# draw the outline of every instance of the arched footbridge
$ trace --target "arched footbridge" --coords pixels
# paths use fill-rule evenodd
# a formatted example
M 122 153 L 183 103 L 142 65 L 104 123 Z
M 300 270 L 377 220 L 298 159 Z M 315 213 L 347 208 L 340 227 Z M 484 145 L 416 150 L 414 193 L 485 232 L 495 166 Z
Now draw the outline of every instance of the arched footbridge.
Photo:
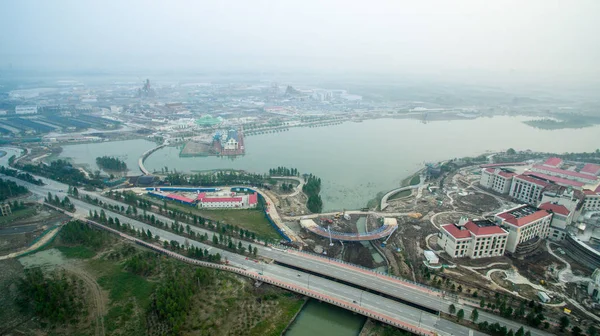
M 335 231 L 321 226 L 316 223 L 311 219 L 301 219 L 300 221 L 301 227 L 317 235 L 335 240 L 346 241 L 367 241 L 380 239 L 388 237 L 396 230 L 398 226 L 396 218 L 384 218 L 382 226 L 374 230 L 363 233 L 348 233 Z

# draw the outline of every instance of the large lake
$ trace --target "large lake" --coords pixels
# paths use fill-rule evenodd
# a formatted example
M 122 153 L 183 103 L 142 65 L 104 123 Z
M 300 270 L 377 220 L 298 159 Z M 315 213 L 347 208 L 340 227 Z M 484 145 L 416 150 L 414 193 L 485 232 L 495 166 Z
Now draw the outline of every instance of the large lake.
M 560 153 L 565 152 L 592 151 L 600 147 L 600 126 L 579 129 L 545 130 L 536 129 L 521 123 L 529 118 L 500 116 L 468 120 L 422 122 L 408 119 L 381 119 L 365 121 L 361 123 L 347 122 L 339 125 L 317 128 L 293 128 L 285 132 L 252 136 L 245 139 L 246 155 L 235 159 L 212 157 L 179 157 L 180 147 L 167 147 L 152 154 L 144 163 L 150 171 L 166 167 L 183 172 L 189 172 L 216 169 L 241 169 L 252 172 L 265 173 L 271 168 L 281 166 L 298 168 L 300 172 L 313 173 L 323 179 L 322 194 L 325 210 L 350 209 L 362 207 L 380 191 L 386 191 L 397 187 L 401 181 L 428 162 L 434 162 L 450 158 L 479 155 L 487 151 L 505 150 L 512 147 L 518 150 L 527 149 Z M 155 144 L 144 140 L 66 146 L 62 155 L 93 165 L 96 155 L 116 155 L 125 159 L 131 170 L 137 173 L 135 166 L 138 156 Z

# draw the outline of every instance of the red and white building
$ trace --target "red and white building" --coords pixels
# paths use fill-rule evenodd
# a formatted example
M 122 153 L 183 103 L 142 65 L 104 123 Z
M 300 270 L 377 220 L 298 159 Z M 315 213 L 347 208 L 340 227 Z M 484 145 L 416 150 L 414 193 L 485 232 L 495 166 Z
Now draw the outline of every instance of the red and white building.
M 530 205 L 522 205 L 494 215 L 497 223 L 508 232 L 508 240 L 506 246 L 506 251 L 513 253 L 517 252 L 517 247 L 521 244 L 529 241 L 537 237 L 544 239 L 548 237 L 549 233 L 549 229 L 552 217 L 552 213 L 542 209 L 539 209 Z
M 200 193 L 197 195 L 198 207 L 201 208 L 252 208 L 257 206 L 258 200 L 258 196 L 256 193 L 248 194 L 240 194 L 232 193 L 224 197 L 223 195 L 211 196 L 204 193 Z
M 496 192 L 503 194 L 508 194 L 510 190 L 512 182 L 513 177 L 517 175 L 517 174 L 501 169 L 497 168 L 483 168 L 481 174 L 480 185 L 485 188 L 490 189 Z
M 462 217 L 458 224 L 447 224 L 441 226 L 441 231 L 439 235 L 438 243 L 450 257 L 455 258 L 468 257 L 473 259 L 500 256 L 504 254 L 507 242 L 508 232 L 489 220 L 469 220 L 465 217 Z
M 550 183 L 532 176 L 524 175 L 518 175 L 513 177 L 513 181 L 510 189 L 509 196 L 519 201 L 532 205 L 537 205 L 542 196 L 542 193 L 545 187 Z
M 566 231 L 567 226 L 569 226 L 573 220 L 573 216 L 574 212 L 570 210 L 565 206 L 561 204 L 555 203 L 547 202 L 539 205 L 539 209 L 545 210 L 548 212 L 552 213 L 552 218 L 550 224 L 550 230 L 548 238 L 555 240 L 563 240 L 566 236 L 567 232 Z

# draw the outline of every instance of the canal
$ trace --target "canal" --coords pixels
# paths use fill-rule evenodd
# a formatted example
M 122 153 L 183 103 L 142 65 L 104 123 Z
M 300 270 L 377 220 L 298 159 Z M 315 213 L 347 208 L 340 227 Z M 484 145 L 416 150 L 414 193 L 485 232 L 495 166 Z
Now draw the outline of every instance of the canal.
M 366 317 L 351 312 L 342 308 L 318 301 L 311 298 L 306 304 L 291 325 L 288 330 L 284 335 L 287 336 L 314 336 L 318 335 L 337 336 L 353 336 L 359 334 L 366 319 Z

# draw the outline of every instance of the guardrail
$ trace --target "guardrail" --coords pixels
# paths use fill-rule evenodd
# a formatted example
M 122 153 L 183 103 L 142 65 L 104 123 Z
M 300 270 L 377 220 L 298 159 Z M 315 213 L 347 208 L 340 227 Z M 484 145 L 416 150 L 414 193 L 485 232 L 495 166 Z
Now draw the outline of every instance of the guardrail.
M 291 250 L 295 253 L 303 254 L 307 254 L 334 262 L 346 265 L 351 267 L 356 268 L 373 273 L 382 277 L 388 277 L 392 280 L 403 282 L 412 285 L 417 286 L 421 288 L 429 291 L 438 293 L 445 296 L 449 296 L 453 295 L 439 289 L 416 282 L 408 279 L 392 275 L 382 272 L 377 271 L 363 266 L 348 262 L 335 258 L 328 257 L 323 255 L 307 251 L 301 251 L 297 249 L 291 248 L 287 246 L 275 244 L 280 249 L 287 250 Z

